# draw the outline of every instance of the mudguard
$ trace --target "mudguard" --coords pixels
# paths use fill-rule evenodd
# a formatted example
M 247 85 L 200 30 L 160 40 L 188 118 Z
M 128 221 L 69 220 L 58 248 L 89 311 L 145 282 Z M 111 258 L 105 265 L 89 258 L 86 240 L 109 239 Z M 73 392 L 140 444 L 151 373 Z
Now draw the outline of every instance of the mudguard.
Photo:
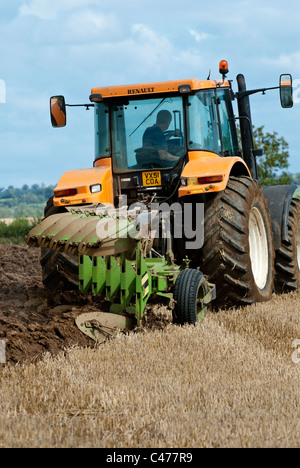
M 180 186 L 178 194 L 179 198 L 188 195 L 196 195 L 204 193 L 219 192 L 225 190 L 230 176 L 240 176 L 242 175 L 251 177 L 249 170 L 242 158 L 237 156 L 231 157 L 222 157 L 215 153 L 206 151 L 195 151 L 189 153 L 189 161 L 185 166 L 180 177 L 188 179 L 193 178 L 217 176 L 221 175 L 223 178 L 221 182 L 215 183 L 208 182 L 199 184 L 197 183 L 190 185 Z
M 274 238 L 275 250 L 279 249 L 282 241 L 289 241 L 288 232 L 288 221 L 290 205 L 293 198 L 300 198 L 300 187 L 295 184 L 292 185 L 282 185 L 266 187 L 264 189 L 264 194 L 268 204 L 272 222 L 272 229 Z

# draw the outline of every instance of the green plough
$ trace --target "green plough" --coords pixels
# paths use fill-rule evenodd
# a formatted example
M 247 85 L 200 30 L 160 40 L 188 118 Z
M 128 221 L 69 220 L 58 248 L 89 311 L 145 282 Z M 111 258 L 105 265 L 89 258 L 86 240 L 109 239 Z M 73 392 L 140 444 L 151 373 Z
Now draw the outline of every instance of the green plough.
M 95 296 L 100 296 L 111 303 L 109 313 L 98 312 L 80 315 L 75 321 L 81 331 L 98 342 L 115 333 L 117 329 L 132 329 L 136 326 L 140 326 L 148 302 L 151 296 L 156 295 L 167 299 L 170 307 L 173 311 L 173 322 L 178 324 L 191 323 L 202 320 L 206 313 L 208 305 L 216 296 L 215 286 L 209 283 L 200 271 L 189 268 L 189 260 L 185 259 L 181 265 L 176 265 L 171 250 L 165 257 L 152 252 L 148 229 L 149 217 L 125 211 L 124 215 L 116 210 L 95 211 L 91 210 L 78 210 L 51 216 L 46 219 L 29 233 L 27 240 L 28 245 L 69 253 L 79 257 L 79 289 L 84 294 L 91 293 Z

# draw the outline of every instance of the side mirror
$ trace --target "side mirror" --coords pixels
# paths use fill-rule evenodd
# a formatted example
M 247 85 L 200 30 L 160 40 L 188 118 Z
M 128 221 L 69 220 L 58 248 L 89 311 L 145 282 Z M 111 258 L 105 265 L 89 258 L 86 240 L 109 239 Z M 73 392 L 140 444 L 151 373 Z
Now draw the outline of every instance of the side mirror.
M 283 74 L 281 75 L 280 76 L 280 96 L 281 106 L 284 108 L 292 108 L 293 106 L 293 95 L 292 80 L 292 76 L 289 74 Z
M 66 126 L 66 107 L 65 100 L 64 96 L 54 96 L 50 98 L 50 106 L 51 122 L 53 127 L 57 128 Z

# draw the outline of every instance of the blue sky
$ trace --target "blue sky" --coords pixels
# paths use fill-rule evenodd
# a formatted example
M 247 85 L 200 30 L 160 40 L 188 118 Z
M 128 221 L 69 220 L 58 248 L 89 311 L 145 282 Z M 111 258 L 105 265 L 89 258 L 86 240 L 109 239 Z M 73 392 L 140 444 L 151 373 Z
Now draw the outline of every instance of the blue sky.
M 296 102 L 293 109 L 281 109 L 277 91 L 271 91 L 266 96 L 256 95 L 251 98 L 254 126 L 265 125 L 266 130 L 284 136 L 290 146 L 290 172 L 300 172 L 300 159 L 298 138 L 300 118 L 300 67 L 300 3 L 295 0 L 284 2 L 276 0 L 215 1 L 190 0 L 186 2 L 174 0 L 0 0 L 0 187 L 39 183 L 56 184 L 61 174 L 67 170 L 91 167 L 93 162 L 93 112 L 77 108 L 68 109 L 68 126 L 62 129 L 52 129 L 49 116 L 49 96 L 62 93 L 69 104 L 88 102 L 91 87 L 190 78 L 206 79 L 210 69 L 212 78 L 218 77 L 218 64 L 221 59 L 228 59 L 230 71 L 229 76 L 236 91 L 236 74 L 244 73 L 249 88 L 269 86 L 277 86 L 280 73 L 293 73 Z

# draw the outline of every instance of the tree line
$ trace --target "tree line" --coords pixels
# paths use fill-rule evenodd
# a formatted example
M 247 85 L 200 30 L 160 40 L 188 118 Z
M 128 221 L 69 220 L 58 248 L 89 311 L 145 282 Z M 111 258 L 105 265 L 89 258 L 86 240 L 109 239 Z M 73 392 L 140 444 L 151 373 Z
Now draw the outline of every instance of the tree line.
M 266 132 L 263 125 L 257 128 L 253 127 L 253 133 L 255 149 L 263 149 L 263 156 L 257 157 L 258 175 L 260 186 L 285 185 L 295 183 L 295 180 L 300 180 L 300 173 L 294 175 L 288 172 L 289 164 L 289 146 L 284 137 L 279 137 L 277 132 Z
M 47 186 L 36 184 L 29 186 L 25 184 L 22 188 L 15 188 L 12 186 L 7 187 L 9 188 L 0 187 L 0 218 L 26 218 L 24 217 L 34 218 L 43 216 L 44 208 L 47 201 L 53 194 L 54 185 Z
M 8 224 L 0 220 L 0 244 L 5 244 L 9 243 L 18 244 L 23 244 L 28 234 L 41 220 L 41 218 L 37 218 L 32 220 L 21 218 L 16 218 L 12 223 Z

